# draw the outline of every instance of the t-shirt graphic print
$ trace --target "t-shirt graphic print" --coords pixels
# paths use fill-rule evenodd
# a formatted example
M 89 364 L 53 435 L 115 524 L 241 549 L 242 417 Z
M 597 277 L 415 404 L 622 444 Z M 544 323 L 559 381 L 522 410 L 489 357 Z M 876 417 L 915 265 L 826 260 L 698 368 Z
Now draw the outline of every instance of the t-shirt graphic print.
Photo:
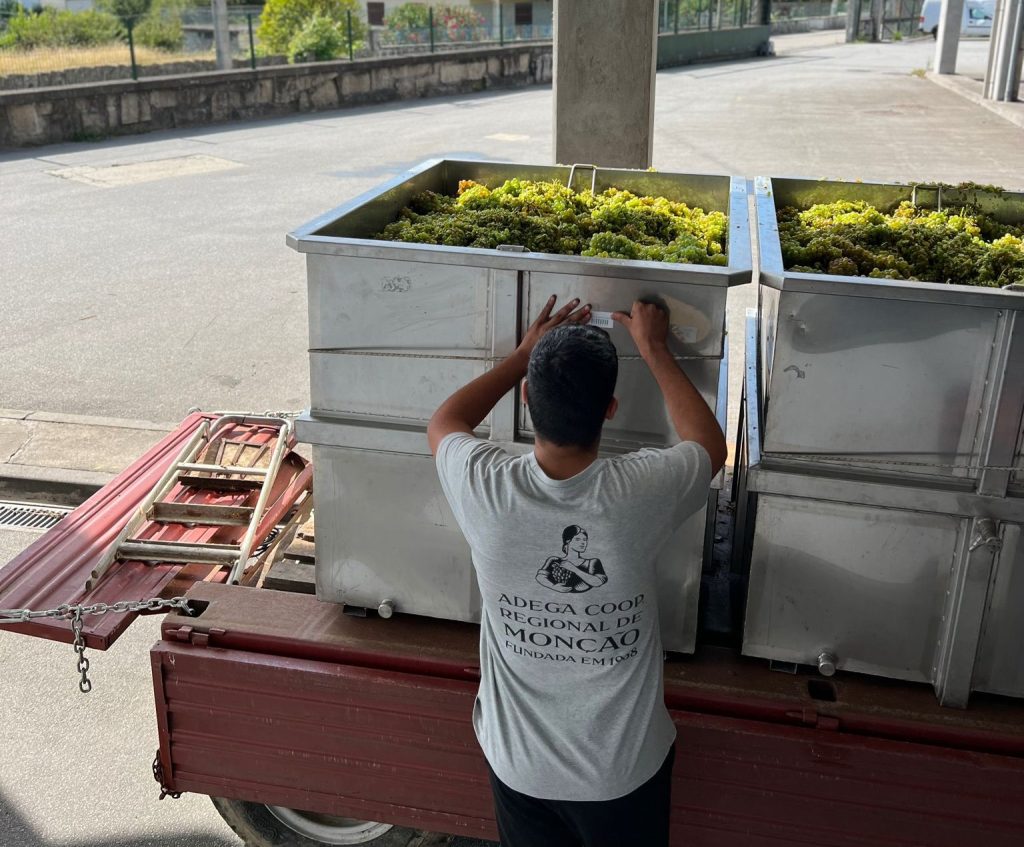
M 481 680 L 473 718 L 477 737 L 494 772 L 502 782 L 521 793 L 553 800 L 594 801 L 613 799 L 633 791 L 656 773 L 676 735 L 664 703 L 655 560 L 674 530 L 706 503 L 710 482 L 710 460 L 702 447 L 689 441 L 665 450 L 646 449 L 626 455 L 599 459 L 571 479 L 557 480 L 546 476 L 533 454 L 514 456 L 493 443 L 459 432 L 443 439 L 436 454 L 440 484 L 470 548 L 482 599 L 480 646 Z
M 586 530 L 581 526 L 573 524 L 565 528 L 562 533 L 562 555 L 549 556 L 537 574 L 537 580 L 540 584 L 559 592 L 581 593 L 604 584 L 607 579 L 601 560 L 597 558 L 583 558 L 589 542 L 589 536 Z

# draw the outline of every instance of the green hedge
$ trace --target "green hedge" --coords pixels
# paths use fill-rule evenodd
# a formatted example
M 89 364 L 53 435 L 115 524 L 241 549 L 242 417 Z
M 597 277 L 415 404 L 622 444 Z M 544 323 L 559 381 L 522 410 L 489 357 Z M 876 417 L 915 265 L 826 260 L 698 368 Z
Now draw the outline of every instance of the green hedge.
M 87 46 L 106 44 L 123 39 L 125 32 L 121 23 L 114 15 L 97 11 L 74 12 L 46 9 L 38 14 L 29 14 L 22 10 L 8 20 L 6 29 L 0 35 L 0 47 L 27 49 L 42 47 Z

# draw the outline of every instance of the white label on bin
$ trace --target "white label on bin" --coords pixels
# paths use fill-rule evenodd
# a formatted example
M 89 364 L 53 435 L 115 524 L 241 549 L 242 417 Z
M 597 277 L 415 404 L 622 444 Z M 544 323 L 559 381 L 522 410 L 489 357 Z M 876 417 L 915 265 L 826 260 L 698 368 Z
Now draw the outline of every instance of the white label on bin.
M 591 311 L 590 325 L 606 329 L 610 329 L 616 324 L 611 316 L 612 312 L 598 311 Z

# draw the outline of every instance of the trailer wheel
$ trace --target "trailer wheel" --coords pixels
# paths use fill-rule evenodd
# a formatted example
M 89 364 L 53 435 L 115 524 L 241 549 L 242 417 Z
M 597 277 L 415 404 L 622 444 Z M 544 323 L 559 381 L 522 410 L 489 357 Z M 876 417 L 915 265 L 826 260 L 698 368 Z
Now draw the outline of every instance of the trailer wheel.
M 415 832 L 387 824 L 301 811 L 281 807 L 217 797 L 210 797 L 220 815 L 247 847 L 322 847 L 326 845 L 371 845 L 375 847 L 405 847 Z

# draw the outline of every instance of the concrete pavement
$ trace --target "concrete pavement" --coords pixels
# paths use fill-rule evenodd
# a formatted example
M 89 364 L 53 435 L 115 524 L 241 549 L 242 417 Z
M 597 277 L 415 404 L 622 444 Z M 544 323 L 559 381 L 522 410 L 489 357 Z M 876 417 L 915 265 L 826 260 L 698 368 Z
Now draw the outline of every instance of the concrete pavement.
M 172 428 L 173 424 L 166 424 L 55 413 L 0 409 L 0 498 L 76 505 L 142 454 Z

